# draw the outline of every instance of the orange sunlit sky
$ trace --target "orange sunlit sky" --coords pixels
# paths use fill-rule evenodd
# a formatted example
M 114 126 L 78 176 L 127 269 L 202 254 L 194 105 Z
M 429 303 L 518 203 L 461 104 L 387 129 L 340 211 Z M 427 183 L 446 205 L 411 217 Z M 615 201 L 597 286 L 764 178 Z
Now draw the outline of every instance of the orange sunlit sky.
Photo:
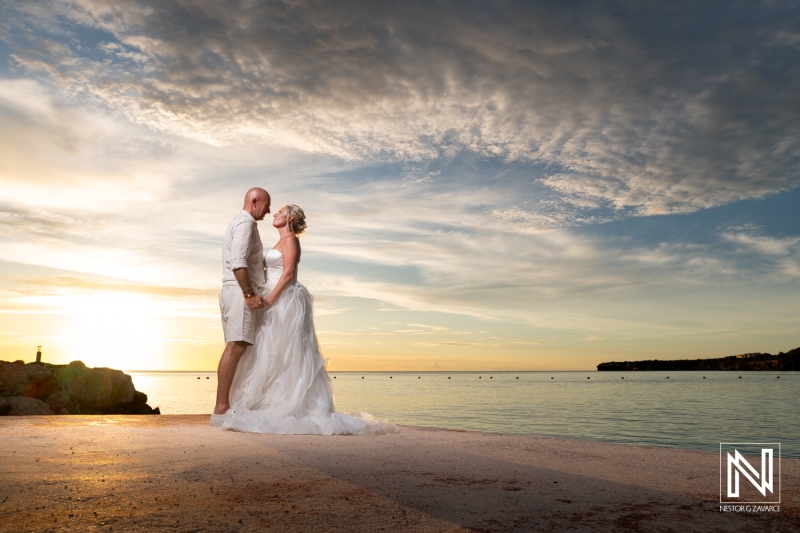
M 217 299 L 222 235 L 250 186 L 263 186 L 275 204 L 298 203 L 309 217 L 299 277 L 315 296 L 316 327 L 330 370 L 592 370 L 600 361 L 716 357 L 748 352 L 780 352 L 800 346 L 800 223 L 795 211 L 800 199 L 800 37 L 796 5 L 776 2 L 762 5 L 664 2 L 631 3 L 441 2 L 271 2 L 55 0 L 24 2 L 0 0 L 0 359 L 32 361 L 40 344 L 46 361 L 137 370 L 212 370 L 223 348 Z M 260 226 L 266 248 L 277 239 L 269 217 Z

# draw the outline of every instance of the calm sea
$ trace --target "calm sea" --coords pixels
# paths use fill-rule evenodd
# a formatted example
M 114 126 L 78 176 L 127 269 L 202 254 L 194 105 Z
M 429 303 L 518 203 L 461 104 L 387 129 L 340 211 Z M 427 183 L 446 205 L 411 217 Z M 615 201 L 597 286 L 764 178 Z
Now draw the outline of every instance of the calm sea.
M 782 457 L 800 457 L 800 417 L 796 414 L 800 393 L 800 373 L 728 372 L 693 372 L 686 372 L 360 372 L 332 372 L 337 411 L 366 411 L 376 417 L 400 424 L 513 434 L 523 434 L 708 450 L 718 450 L 720 442 L 781 442 Z M 214 403 L 216 376 L 214 372 L 131 372 L 136 389 L 148 393 L 150 406 L 159 406 L 163 414 L 193 414 L 210 413 Z

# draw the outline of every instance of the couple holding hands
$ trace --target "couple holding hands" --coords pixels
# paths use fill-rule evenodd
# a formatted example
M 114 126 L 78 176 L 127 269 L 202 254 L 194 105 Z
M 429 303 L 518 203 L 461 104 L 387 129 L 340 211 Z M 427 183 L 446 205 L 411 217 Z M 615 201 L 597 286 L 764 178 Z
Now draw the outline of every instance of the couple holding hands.
M 283 206 L 273 217 L 272 225 L 279 233 L 278 242 L 265 253 L 256 223 L 270 213 L 271 197 L 263 188 L 252 188 L 246 194 L 242 211 L 234 217 L 226 231 L 222 255 L 223 277 L 219 298 L 226 346 L 219 363 L 216 404 L 210 425 L 240 431 L 287 434 L 377 434 L 398 431 L 394 425 L 372 419 L 367 413 L 347 414 L 335 412 L 332 383 L 319 349 L 313 321 L 313 297 L 296 278 L 301 252 L 298 236 L 306 229 L 305 214 L 301 208 L 292 204 Z

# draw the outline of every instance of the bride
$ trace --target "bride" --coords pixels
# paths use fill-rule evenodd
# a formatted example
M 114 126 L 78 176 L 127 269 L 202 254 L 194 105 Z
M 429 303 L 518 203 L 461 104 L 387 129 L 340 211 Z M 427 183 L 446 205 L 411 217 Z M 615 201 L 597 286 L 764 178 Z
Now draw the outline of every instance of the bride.
M 335 412 L 331 380 L 325 369 L 327 361 L 322 358 L 317 341 L 313 320 L 313 298 L 306 288 L 296 280 L 301 251 L 298 237 L 306 228 L 304 211 L 296 205 L 286 205 L 274 215 L 273 225 L 281 235 L 276 245 L 265 254 L 267 306 L 257 330 L 255 343 L 249 347 L 239 362 L 231 388 L 231 412 L 221 427 L 248 432 L 290 434 L 376 434 L 399 431 L 393 425 L 375 420 L 367 412 L 352 415 Z

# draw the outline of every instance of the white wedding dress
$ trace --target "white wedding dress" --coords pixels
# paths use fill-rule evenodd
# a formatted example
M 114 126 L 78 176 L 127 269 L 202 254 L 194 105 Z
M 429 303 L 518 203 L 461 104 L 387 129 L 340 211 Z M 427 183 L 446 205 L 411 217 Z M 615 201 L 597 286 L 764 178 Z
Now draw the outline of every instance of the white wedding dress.
M 306 288 L 295 280 L 287 285 L 276 303 L 264 311 L 255 340 L 242 357 L 237 368 L 231 390 L 231 416 L 222 424 L 222 428 L 250 432 L 280 434 L 377 434 L 398 432 L 394 425 L 375 420 L 368 413 L 347 414 L 335 412 L 331 380 L 326 371 L 327 362 L 320 354 L 313 321 L 313 298 Z M 283 271 L 282 253 L 271 248 L 265 256 L 267 268 L 267 294 L 274 288 Z

